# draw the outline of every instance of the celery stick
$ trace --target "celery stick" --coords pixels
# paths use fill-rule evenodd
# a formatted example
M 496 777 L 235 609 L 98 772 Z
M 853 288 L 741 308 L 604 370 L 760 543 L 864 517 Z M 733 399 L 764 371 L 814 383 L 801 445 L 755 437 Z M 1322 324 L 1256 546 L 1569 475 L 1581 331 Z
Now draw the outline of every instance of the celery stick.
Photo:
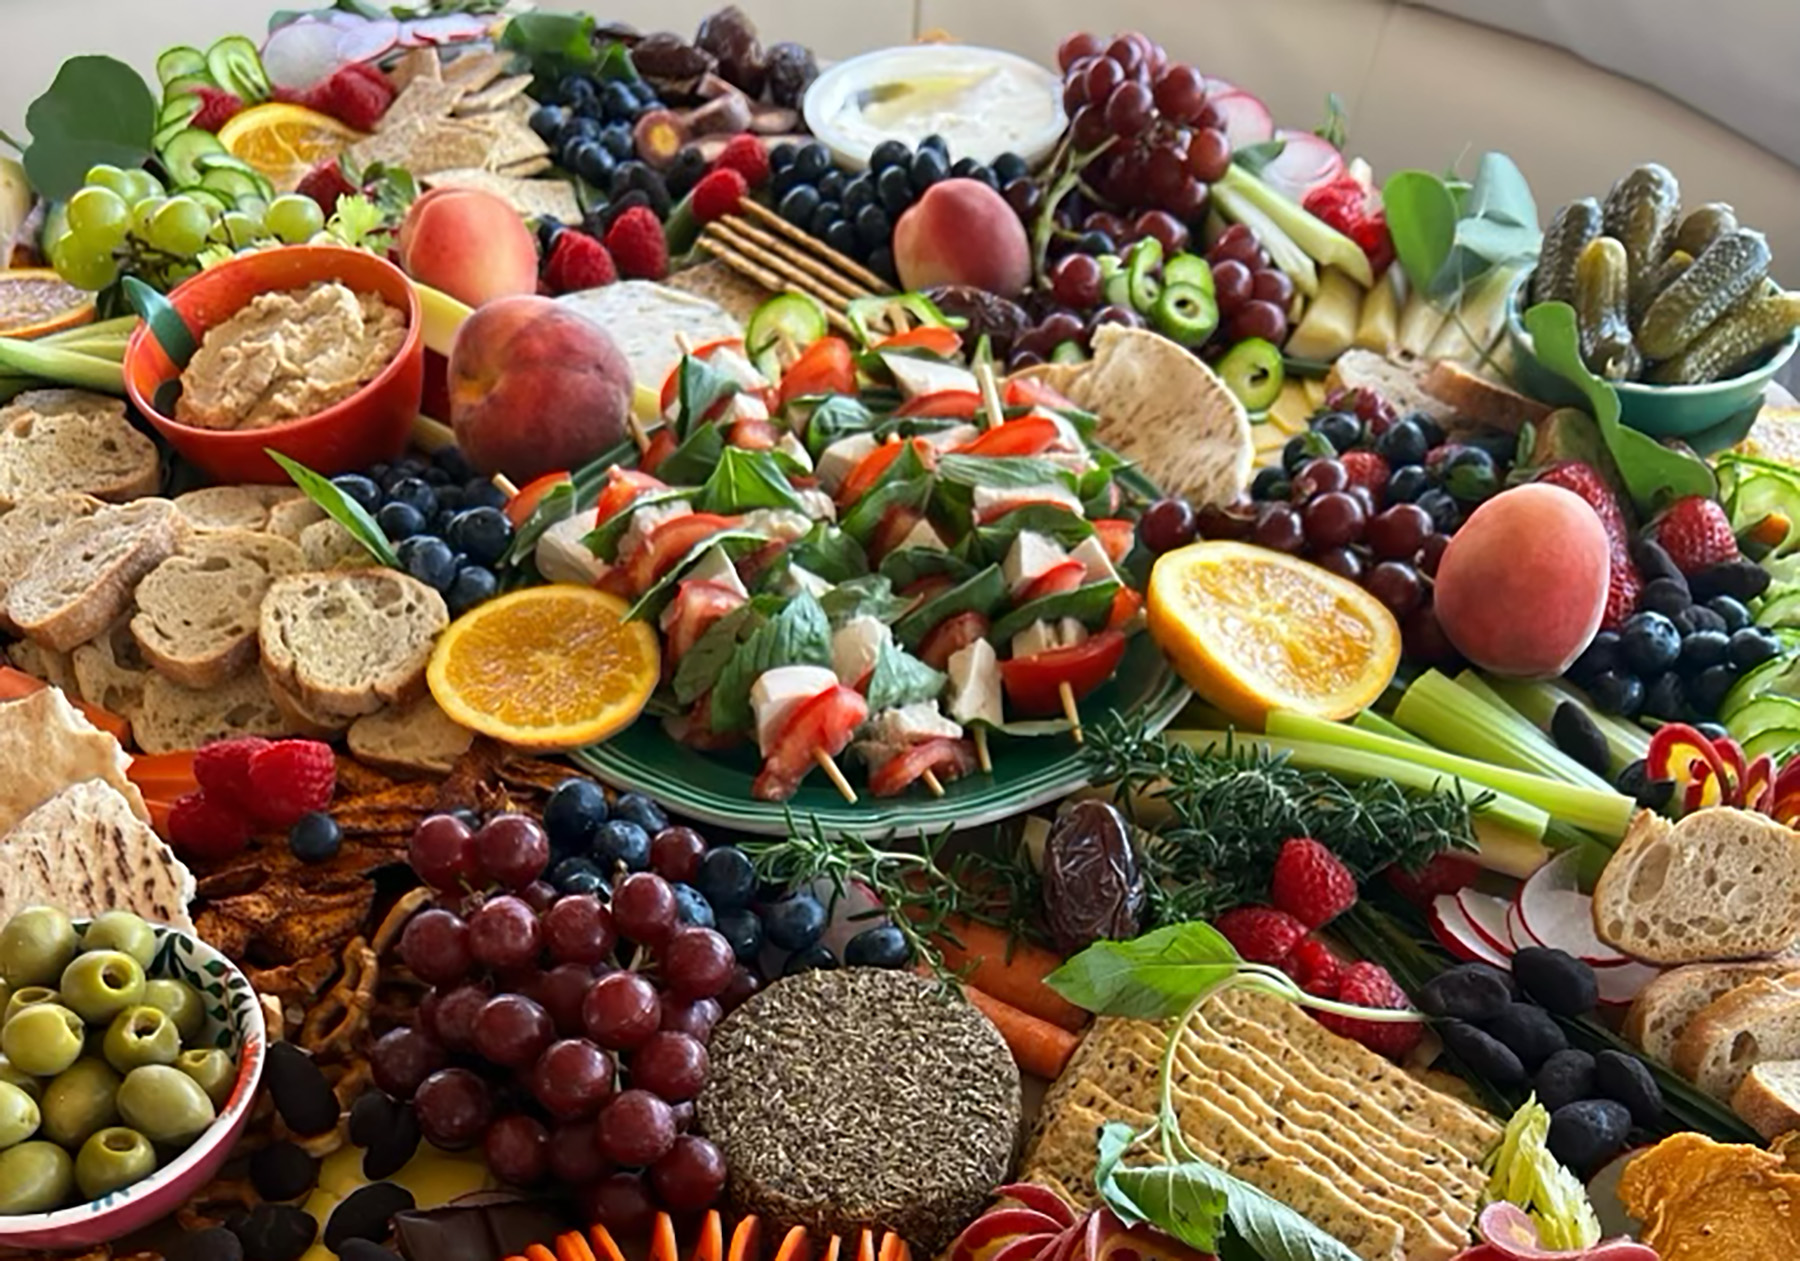
M 0 375 L 27 375 L 42 378 L 44 384 L 69 385 L 117 395 L 125 394 L 123 370 L 119 362 L 37 344 L 22 339 L 0 338 Z
M 1168 737 L 1200 750 L 1225 747 L 1228 739 L 1234 748 L 1255 747 L 1275 754 L 1287 754 L 1295 765 L 1328 772 L 1351 780 L 1387 779 L 1407 789 L 1423 792 L 1437 790 L 1459 792 L 1469 800 L 1488 793 L 1491 798 L 1479 813 L 1515 833 L 1542 839 L 1549 824 L 1548 813 L 1517 798 L 1451 774 L 1435 771 L 1416 761 L 1384 756 L 1318 742 L 1213 730 L 1170 732 Z
M 1418 746 L 1423 746 L 1424 742 L 1386 717 L 1372 710 L 1363 710 L 1354 717 L 1353 724 L 1357 727 L 1380 736 Z
M 1591 789 L 1610 792 L 1613 786 L 1558 750 L 1544 734 L 1504 704 L 1479 679 L 1465 689 L 1434 669 L 1414 680 L 1395 712 L 1395 720 L 1432 744 L 1460 754 Z
M 1596 791 L 1397 739 L 1368 730 L 1289 711 L 1275 711 L 1266 718 L 1265 729 L 1272 737 L 1318 742 L 1383 757 L 1409 761 L 1508 794 L 1548 813 L 1553 819 L 1613 840 L 1623 836 L 1636 806 L 1630 798 L 1612 791 Z
M 1541 730 L 1548 730 L 1556 708 L 1564 701 L 1574 701 L 1583 705 L 1606 739 L 1615 773 L 1631 762 L 1643 758 L 1648 752 L 1650 734 L 1634 724 L 1595 711 L 1589 702 L 1572 688 L 1559 682 L 1491 678 L 1479 676 L 1492 691 Z M 1472 672 L 1465 670 L 1456 680 L 1462 686 Z
M 1232 204 L 1246 202 L 1252 205 L 1319 264 L 1337 267 L 1364 289 L 1372 288 L 1374 280 L 1367 254 L 1350 238 L 1324 222 L 1238 164 L 1233 163 L 1222 178 L 1212 186 L 1213 199 L 1229 217 L 1239 217 Z
M 1527 833 L 1517 832 L 1497 822 L 1491 816 L 1481 815 L 1474 820 L 1474 830 L 1480 847 L 1475 859 L 1486 869 L 1522 881 L 1526 879 L 1553 856 L 1554 850 Z
M 1212 185 L 1212 202 L 1225 216 L 1250 228 L 1277 268 L 1286 274 L 1299 292 L 1310 298 L 1319 292 L 1319 280 L 1313 257 L 1287 234 L 1279 224 L 1257 204 L 1221 181 Z

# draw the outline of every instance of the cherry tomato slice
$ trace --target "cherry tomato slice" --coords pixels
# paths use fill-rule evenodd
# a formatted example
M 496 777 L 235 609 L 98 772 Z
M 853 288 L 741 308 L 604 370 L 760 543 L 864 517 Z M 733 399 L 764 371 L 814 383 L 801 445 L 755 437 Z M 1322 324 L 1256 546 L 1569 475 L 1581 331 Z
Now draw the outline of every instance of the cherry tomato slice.
M 634 552 L 626 566 L 634 594 L 641 595 L 697 545 L 708 537 L 738 525 L 738 518 L 706 513 L 693 513 L 666 521 L 654 529 L 642 545 Z
M 1018 595 L 1016 603 L 1021 605 L 1043 597 L 1074 590 L 1082 585 L 1086 574 L 1085 567 L 1081 561 L 1067 560 L 1052 566 L 1030 582 Z
M 1033 718 L 1061 714 L 1060 684 L 1068 682 L 1077 701 L 1090 694 L 1114 676 L 1128 643 L 1122 631 L 1103 630 L 1080 644 L 1001 662 L 999 667 L 1008 702 L 1020 713 Z
M 1061 431 L 1053 421 L 1043 417 L 1028 416 L 993 427 L 957 449 L 960 454 L 996 457 L 1033 456 L 1048 450 L 1061 438 Z
M 973 747 L 970 741 L 937 737 L 909 746 L 872 771 L 869 781 L 870 793 L 877 797 L 892 797 L 904 792 L 929 770 L 941 781 L 960 778 L 970 773 L 976 765 Z
M 792 796 L 805 776 L 814 768 L 818 751 L 834 758 L 845 749 L 857 728 L 869 717 L 867 701 L 853 689 L 840 685 L 828 688 L 798 706 L 783 727 L 752 786 L 752 795 L 762 801 L 782 801 Z
M 555 486 L 573 480 L 568 472 L 559 471 L 543 474 L 518 490 L 506 503 L 504 511 L 509 521 L 516 527 L 524 523 L 542 500 Z
M 946 669 L 949 659 L 953 654 L 974 641 L 986 637 L 990 628 L 989 618 L 980 613 L 972 610 L 949 617 L 925 635 L 921 641 L 918 655 L 922 661 L 940 671 Z
M 1058 410 L 1067 409 L 1079 410 L 1076 404 L 1062 394 L 1041 381 L 1028 377 L 1013 377 L 1005 382 L 1002 400 L 1005 407 L 1034 407 L 1043 406 Z
M 665 662 L 677 663 L 714 623 L 745 603 L 745 598 L 732 588 L 716 582 L 700 580 L 689 580 L 680 582 L 676 596 L 659 620 L 665 636 Z
M 856 502 L 873 487 L 901 456 L 909 442 L 920 459 L 930 468 L 935 464 L 935 452 L 924 439 L 914 438 L 906 441 L 894 440 L 877 447 L 859 461 L 846 477 L 838 492 L 836 503 L 845 507 Z
M 775 448 L 781 435 L 781 429 L 769 420 L 751 417 L 734 421 L 727 433 L 728 445 L 747 451 L 769 451 Z
M 666 416 L 677 400 L 679 392 L 680 364 L 679 359 L 664 380 L 659 397 L 659 412 Z M 706 361 L 714 351 L 726 347 L 742 349 L 743 343 L 742 338 L 721 338 L 695 347 L 686 354 L 690 357 Z
M 607 480 L 596 503 L 596 526 L 606 523 L 648 491 L 668 488 L 660 480 L 638 469 L 615 466 L 607 471 Z
M 899 349 L 923 349 L 942 358 L 949 358 L 959 354 L 962 348 L 962 337 L 956 329 L 937 325 L 923 325 L 888 337 L 874 344 L 871 348 L 877 351 Z
M 1143 596 L 1131 588 L 1121 585 L 1114 597 L 1106 625 L 1107 630 L 1122 630 L 1137 614 L 1142 609 L 1144 602 Z
M 1115 566 L 1121 564 L 1130 553 L 1135 545 L 1135 523 L 1119 518 L 1101 518 L 1091 521 L 1101 545 L 1108 558 Z
M 925 517 L 921 511 L 904 505 L 898 505 L 889 509 L 872 532 L 868 551 L 870 562 L 877 563 L 888 554 L 899 547 L 901 543 Z
M 813 343 L 788 370 L 781 380 L 778 397 L 782 406 L 802 397 L 831 394 L 852 395 L 856 388 L 856 372 L 852 349 L 846 341 L 834 336 L 827 336 Z
M 646 473 L 653 473 L 679 446 L 672 427 L 664 425 L 653 434 L 647 447 L 640 457 L 639 468 Z
M 973 419 L 980 411 L 984 403 L 979 393 L 965 390 L 944 390 L 915 396 L 896 408 L 892 414 L 897 417 Z

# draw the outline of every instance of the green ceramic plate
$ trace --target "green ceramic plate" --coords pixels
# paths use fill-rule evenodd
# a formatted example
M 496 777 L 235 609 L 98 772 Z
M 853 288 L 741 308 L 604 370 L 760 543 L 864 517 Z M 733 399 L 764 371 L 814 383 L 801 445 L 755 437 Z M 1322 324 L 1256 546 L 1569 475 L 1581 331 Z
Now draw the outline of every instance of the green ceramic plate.
M 1062 797 L 1087 783 L 1080 749 L 1067 734 L 1031 738 L 991 737 L 992 775 L 976 774 L 948 785 L 941 800 L 919 787 L 898 798 L 876 799 L 861 791 L 867 775 L 859 765 L 844 764 L 846 776 L 862 795 L 856 804 L 847 803 L 819 771 L 809 776 L 789 803 L 754 801 L 749 788 L 760 766 L 753 749 L 724 754 L 703 753 L 672 740 L 657 721 L 641 720 L 608 742 L 576 752 L 573 760 L 613 787 L 647 793 L 677 814 L 715 826 L 763 834 L 786 833 L 789 810 L 797 817 L 815 816 L 826 829 L 875 837 L 987 825 Z M 1165 727 L 1187 702 L 1189 691 L 1171 671 L 1148 634 L 1135 635 L 1113 681 L 1082 702 L 1082 712 L 1096 719 L 1114 711 L 1152 732 Z

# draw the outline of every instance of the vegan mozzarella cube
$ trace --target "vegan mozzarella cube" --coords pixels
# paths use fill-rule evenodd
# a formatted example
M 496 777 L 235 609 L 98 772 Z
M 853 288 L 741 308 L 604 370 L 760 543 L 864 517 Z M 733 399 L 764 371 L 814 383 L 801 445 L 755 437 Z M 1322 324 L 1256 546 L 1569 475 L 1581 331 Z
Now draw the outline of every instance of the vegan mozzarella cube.
M 1085 625 L 1078 618 L 1066 617 L 1058 621 L 1056 630 L 1057 646 L 1063 648 L 1078 646 L 1086 641 L 1090 635 Z
M 976 639 L 952 654 L 947 663 L 949 686 L 947 705 L 951 717 L 964 724 L 979 722 L 997 726 L 1003 721 L 1002 687 L 995 650 L 986 639 Z
M 919 548 L 936 551 L 946 551 L 946 543 L 929 521 L 921 519 L 901 541 L 898 548 Z
M 937 738 L 960 739 L 964 733 L 960 724 L 942 715 L 935 701 L 926 701 L 882 711 L 869 722 L 865 732 L 874 742 L 890 745 L 909 745 Z
M 978 522 L 990 521 L 1017 507 L 1030 503 L 1048 503 L 1064 507 L 1078 515 L 1082 514 L 1080 499 L 1065 486 L 1058 484 L 1024 487 L 1003 488 L 991 487 L 975 487 L 973 494 L 973 511 Z
M 720 345 L 706 354 L 705 361 L 709 367 L 727 377 L 745 390 L 759 390 L 768 386 L 769 382 L 737 345 Z
M 1070 551 L 1070 558 L 1081 562 L 1085 568 L 1084 583 L 1118 580 L 1119 575 L 1098 538 L 1090 536 Z
M 822 489 L 809 487 L 796 491 L 808 515 L 814 520 L 835 523 L 837 519 L 836 505 L 829 494 Z
M 841 684 L 854 687 L 873 669 L 882 646 L 892 638 L 888 625 L 874 616 L 860 615 L 851 619 L 833 633 L 831 645 L 834 671 Z
M 685 579 L 710 582 L 734 591 L 738 595 L 747 599 L 748 594 L 731 560 L 719 546 L 707 550 L 685 575 Z
M 1070 558 L 1061 546 L 1049 537 L 1034 531 L 1021 531 L 1015 538 L 1004 559 L 1002 569 L 1009 590 L 1015 595 L 1050 569 Z
M 817 599 L 822 598 L 832 590 L 833 584 L 821 576 L 799 565 L 789 563 L 785 576 L 785 594 L 792 595 L 806 593 Z
M 772 540 L 791 542 L 803 537 L 811 530 L 813 522 L 806 514 L 786 509 L 758 509 L 743 515 L 742 528 L 759 533 Z
M 1022 658 L 1057 649 L 1077 646 L 1089 637 L 1086 628 L 1078 619 L 1064 618 L 1054 622 L 1040 619 L 1013 636 L 1011 643 L 1011 654 L 1014 659 Z
M 554 523 L 541 535 L 534 551 L 534 559 L 539 572 L 549 581 L 591 585 L 604 576 L 608 568 L 582 541 L 596 526 L 596 514 L 590 510 Z
M 978 392 L 979 384 L 973 373 L 958 365 L 894 351 L 880 353 L 880 358 L 893 375 L 898 386 L 908 398 L 948 391 Z
M 752 687 L 750 697 L 759 748 L 765 758 L 769 756 L 784 726 L 798 706 L 837 685 L 837 678 L 831 670 L 814 666 L 785 666 L 772 669 L 760 676 Z
M 792 460 L 800 469 L 809 474 L 814 471 L 814 464 L 810 454 L 804 445 L 793 432 L 784 432 L 777 441 L 775 449 Z
M 652 504 L 632 510 L 628 525 L 619 542 L 617 556 L 619 563 L 625 563 L 641 547 L 656 528 L 669 521 L 692 514 L 693 510 L 690 504 L 683 499 L 669 502 Z
M 739 420 L 756 420 L 765 421 L 769 419 L 768 408 L 759 394 L 741 392 L 732 396 L 719 415 L 719 423 L 728 425 Z
M 823 489 L 834 494 L 857 464 L 875 450 L 879 443 L 871 433 L 859 433 L 838 440 L 825 447 L 816 465 L 815 471 Z

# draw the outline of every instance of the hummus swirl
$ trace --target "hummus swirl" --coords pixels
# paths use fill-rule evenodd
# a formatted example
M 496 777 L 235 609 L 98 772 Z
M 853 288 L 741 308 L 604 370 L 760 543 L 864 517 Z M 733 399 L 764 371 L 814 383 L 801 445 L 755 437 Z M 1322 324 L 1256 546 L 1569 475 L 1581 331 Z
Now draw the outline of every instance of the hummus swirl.
M 208 331 L 182 377 L 182 393 L 176 408 L 176 420 L 209 429 L 251 429 L 269 427 L 312 415 L 345 399 L 379 375 L 398 352 L 404 337 L 404 314 L 375 294 L 358 294 L 339 282 L 319 282 L 301 290 L 262 293 L 231 317 Z

